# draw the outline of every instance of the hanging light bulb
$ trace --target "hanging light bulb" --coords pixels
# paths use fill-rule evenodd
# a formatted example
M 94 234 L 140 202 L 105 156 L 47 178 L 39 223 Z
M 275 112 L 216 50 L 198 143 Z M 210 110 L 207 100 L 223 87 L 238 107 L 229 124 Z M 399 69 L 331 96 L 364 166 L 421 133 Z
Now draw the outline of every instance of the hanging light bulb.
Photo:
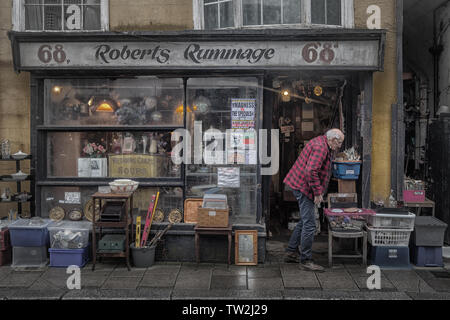
M 290 94 L 289 90 L 286 90 L 286 89 L 281 92 L 281 97 L 283 102 L 289 102 L 290 100 Z

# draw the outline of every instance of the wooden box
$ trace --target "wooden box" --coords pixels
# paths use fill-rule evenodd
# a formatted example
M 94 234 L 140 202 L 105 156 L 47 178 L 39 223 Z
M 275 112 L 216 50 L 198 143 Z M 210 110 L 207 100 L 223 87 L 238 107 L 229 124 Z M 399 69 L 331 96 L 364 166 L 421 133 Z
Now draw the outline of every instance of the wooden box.
M 229 208 L 225 209 L 219 209 L 207 208 L 199 207 L 197 211 L 197 226 L 204 227 L 227 227 L 229 219 Z

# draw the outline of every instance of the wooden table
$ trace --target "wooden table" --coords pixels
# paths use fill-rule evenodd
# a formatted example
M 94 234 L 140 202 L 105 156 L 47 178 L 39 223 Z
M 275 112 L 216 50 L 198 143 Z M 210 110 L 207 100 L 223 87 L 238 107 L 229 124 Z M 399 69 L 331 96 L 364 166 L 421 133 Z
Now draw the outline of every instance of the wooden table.
M 129 247 L 131 238 L 133 234 L 133 220 L 132 214 L 133 198 L 133 193 L 100 193 L 98 192 L 92 195 L 93 201 L 93 224 L 92 222 L 93 230 L 92 234 L 93 242 L 92 246 L 93 260 L 93 265 L 92 270 L 95 270 L 96 260 L 97 256 L 102 257 L 119 257 L 126 258 L 127 269 L 131 271 L 129 257 Z M 124 228 L 126 240 L 125 243 L 125 252 L 109 253 L 105 253 L 97 252 L 96 231 L 96 227 L 100 228 L 100 238 L 101 236 L 101 228 Z M 129 207 L 126 211 L 122 221 L 114 222 L 108 222 L 96 221 L 96 201 L 99 200 L 99 215 L 102 209 L 102 200 L 121 200 L 129 203 Z M 129 232 L 129 226 L 132 226 L 131 232 Z M 127 216 L 129 212 L 129 217 Z
M 228 265 L 232 264 L 231 263 L 231 253 L 232 233 L 232 229 L 231 225 L 226 226 L 228 227 L 200 227 L 196 226 L 194 229 L 195 233 L 195 238 L 196 260 L 198 264 L 200 261 L 200 235 L 223 235 L 228 236 Z
M 418 216 L 420 216 L 421 212 L 421 208 L 424 207 L 432 208 L 432 215 L 434 218 L 435 214 L 435 202 L 426 198 L 424 202 L 404 202 L 404 207 L 407 207 L 418 208 L 417 215 Z

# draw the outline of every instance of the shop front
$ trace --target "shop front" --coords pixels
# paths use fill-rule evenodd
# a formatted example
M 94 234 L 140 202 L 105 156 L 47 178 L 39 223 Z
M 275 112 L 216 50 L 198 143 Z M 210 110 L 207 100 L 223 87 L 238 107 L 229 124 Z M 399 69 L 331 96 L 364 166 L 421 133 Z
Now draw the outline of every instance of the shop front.
M 195 261 L 194 224 L 185 209 L 185 199 L 201 198 L 206 194 L 226 194 L 229 208 L 229 217 L 233 230 L 257 230 L 258 263 L 264 262 L 265 244 L 273 208 L 272 200 L 277 193 L 289 194 L 280 183 L 305 142 L 332 127 L 341 127 L 346 133 L 346 147 L 357 146 L 362 156 L 362 172 L 358 185 L 362 207 L 368 207 L 370 194 L 372 72 L 383 70 L 385 31 L 351 30 L 254 30 L 249 31 L 184 32 L 172 33 L 30 33 L 10 32 L 15 70 L 31 72 L 31 137 L 32 169 L 36 174 L 36 216 L 48 217 L 55 207 L 63 208 L 67 220 L 73 210 L 81 211 L 87 220 L 93 214 L 92 194 L 115 179 L 128 178 L 140 182 L 133 201 L 133 216 L 145 218 L 151 197 L 159 191 L 158 213 L 152 223 L 152 233 L 174 223 L 166 235 L 158 258 L 170 261 Z M 210 237 L 208 246 L 203 246 L 201 256 L 204 261 L 226 261 L 225 239 Z

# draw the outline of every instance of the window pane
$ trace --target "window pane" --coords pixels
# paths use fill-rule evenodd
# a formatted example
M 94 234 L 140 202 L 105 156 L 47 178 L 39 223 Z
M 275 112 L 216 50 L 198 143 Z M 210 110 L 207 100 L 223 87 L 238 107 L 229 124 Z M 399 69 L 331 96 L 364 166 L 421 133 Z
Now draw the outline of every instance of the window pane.
M 169 79 L 159 79 L 155 77 L 140 77 L 135 79 L 101 80 L 75 79 L 45 80 L 45 105 L 44 110 L 45 114 L 44 123 L 48 125 L 81 126 L 114 126 L 137 125 L 162 126 L 183 126 L 183 99 L 184 94 L 182 80 L 177 78 Z
M 281 22 L 281 1 L 279 0 L 263 0 L 263 24 L 280 24 Z
M 92 4 L 90 5 L 85 5 L 83 14 L 84 30 L 100 30 L 101 28 L 101 9 L 99 0 L 94 1 L 86 2 Z
M 194 124 L 202 127 L 203 134 L 210 128 L 216 129 L 214 137 L 220 137 L 218 139 L 206 138 L 201 148 L 204 156 L 202 164 L 194 164 L 196 159 L 192 156 L 192 164 L 187 165 L 186 178 L 186 197 L 202 197 L 207 191 L 227 195 L 228 205 L 231 209 L 230 218 L 231 222 L 255 223 L 257 208 L 256 198 L 257 190 L 257 166 L 251 159 L 256 157 L 256 140 L 243 138 L 241 142 L 232 147 L 229 140 L 232 127 L 232 111 L 232 100 L 235 104 L 237 99 L 241 99 L 243 108 L 248 102 L 248 106 L 257 104 L 258 90 L 256 78 L 235 78 L 203 78 L 189 79 L 187 90 L 189 106 L 194 106 L 193 119 L 187 123 L 193 140 L 195 139 Z M 217 164 L 206 165 L 205 159 L 218 160 L 224 164 Z M 236 175 L 232 173 L 223 174 L 222 169 L 226 167 L 232 170 L 238 169 Z M 223 178 L 228 178 L 231 185 L 221 183 Z M 258 130 L 256 122 L 253 129 Z M 237 188 L 235 184 L 240 184 Z M 195 150 L 190 153 L 194 154 Z
M 327 24 L 332 25 L 341 25 L 341 0 L 327 0 Z
M 206 30 L 217 29 L 218 27 L 218 6 L 217 4 L 214 4 L 210 5 L 205 5 L 204 10 L 204 14 L 205 28 Z
M 204 4 L 215 2 L 218 2 L 220 0 L 204 0 Z
M 41 5 L 40 7 L 41 0 L 27 0 L 25 4 L 25 26 L 26 30 L 42 30 L 43 28 L 43 9 Z
M 299 0 L 283 0 L 283 23 L 285 24 L 289 24 L 300 23 L 301 21 L 301 1 Z
M 62 30 L 62 7 L 60 6 L 45 6 L 44 9 L 44 30 Z
M 243 25 L 260 25 L 261 23 L 261 5 L 260 0 L 242 0 L 243 12 Z
M 233 27 L 234 25 L 234 20 L 233 5 L 232 0 L 228 2 L 220 3 L 220 28 Z
M 170 132 L 99 132 L 88 131 L 84 132 L 48 132 L 47 137 L 47 168 L 49 177 L 115 178 L 145 178 L 180 177 L 180 166 L 173 163 L 170 154 L 172 150 Z
M 325 24 L 325 1 L 327 0 L 312 0 L 311 3 L 311 22 L 314 24 Z

